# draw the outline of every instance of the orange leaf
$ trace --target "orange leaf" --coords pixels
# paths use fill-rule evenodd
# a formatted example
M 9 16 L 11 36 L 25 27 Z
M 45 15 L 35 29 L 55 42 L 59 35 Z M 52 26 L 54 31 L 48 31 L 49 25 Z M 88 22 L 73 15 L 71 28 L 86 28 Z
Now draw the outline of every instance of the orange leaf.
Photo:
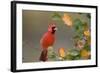
M 60 48 L 58 52 L 59 52 L 59 56 L 61 57 L 65 57 L 65 49 L 64 48 Z
M 65 12 L 62 18 L 62 19 L 67 26 L 71 27 L 73 23 L 72 24 L 72 20 L 71 16 L 66 13 Z

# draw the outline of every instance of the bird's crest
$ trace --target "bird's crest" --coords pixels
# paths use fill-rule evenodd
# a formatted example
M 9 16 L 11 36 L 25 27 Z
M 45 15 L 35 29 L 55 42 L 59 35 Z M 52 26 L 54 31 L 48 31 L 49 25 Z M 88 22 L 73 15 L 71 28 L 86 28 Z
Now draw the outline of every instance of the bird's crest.
M 50 25 L 48 26 L 49 28 L 57 26 L 55 25 L 57 24 L 53 22 L 48 24 Z

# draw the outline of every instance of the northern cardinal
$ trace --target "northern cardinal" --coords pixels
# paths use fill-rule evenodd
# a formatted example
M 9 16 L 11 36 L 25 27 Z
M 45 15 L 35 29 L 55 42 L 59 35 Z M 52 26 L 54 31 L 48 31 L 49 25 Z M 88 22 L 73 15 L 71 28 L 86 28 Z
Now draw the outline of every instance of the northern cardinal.
M 43 35 L 40 41 L 41 47 L 42 47 L 42 51 L 40 57 L 40 61 L 47 61 L 48 59 L 48 55 L 47 57 L 48 53 L 48 47 L 53 46 L 53 45 L 55 41 L 55 32 L 57 29 L 56 25 L 54 24 L 56 23 L 50 23 L 48 27 L 48 31 Z

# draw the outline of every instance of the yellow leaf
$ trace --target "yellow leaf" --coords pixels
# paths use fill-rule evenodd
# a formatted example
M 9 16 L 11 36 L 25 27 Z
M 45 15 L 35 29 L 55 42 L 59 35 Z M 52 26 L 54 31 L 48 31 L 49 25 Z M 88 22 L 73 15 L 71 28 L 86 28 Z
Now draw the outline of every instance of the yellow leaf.
M 59 52 L 59 56 L 64 58 L 65 56 L 65 49 L 63 48 L 61 48 L 57 51 Z
M 71 27 L 73 23 L 72 24 L 72 20 L 71 16 L 66 13 L 65 12 L 62 18 L 62 19 L 67 26 Z
M 82 52 L 80 53 L 82 58 L 84 59 L 88 59 L 90 56 L 90 52 L 88 52 L 88 51 L 84 49 L 80 51 Z
M 89 35 L 90 37 L 90 32 L 91 31 L 88 30 L 84 31 L 84 35 L 88 37 Z

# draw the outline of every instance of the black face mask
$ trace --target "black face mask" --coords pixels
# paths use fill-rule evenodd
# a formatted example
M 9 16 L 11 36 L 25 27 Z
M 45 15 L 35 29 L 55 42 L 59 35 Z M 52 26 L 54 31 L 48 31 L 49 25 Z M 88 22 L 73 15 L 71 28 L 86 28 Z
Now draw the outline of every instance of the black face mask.
M 56 30 L 53 30 L 57 27 L 52 27 L 52 34 L 54 34 Z

